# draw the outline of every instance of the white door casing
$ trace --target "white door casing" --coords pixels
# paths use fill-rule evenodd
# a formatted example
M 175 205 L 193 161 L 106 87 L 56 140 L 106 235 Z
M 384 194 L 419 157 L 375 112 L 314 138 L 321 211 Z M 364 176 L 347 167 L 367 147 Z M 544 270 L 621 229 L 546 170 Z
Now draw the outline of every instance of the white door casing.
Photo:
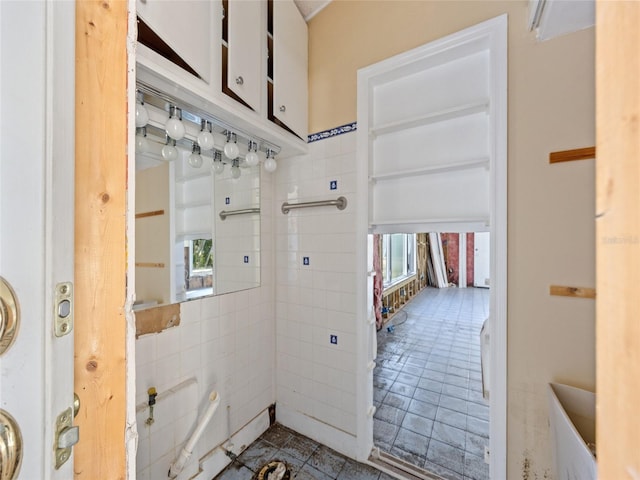
M 365 243 L 368 233 L 489 231 L 491 235 L 490 249 L 492 286 L 490 299 L 491 323 L 491 352 L 490 470 L 492 480 L 506 479 L 506 436 L 507 212 L 507 15 L 502 15 L 365 68 L 358 71 L 358 126 L 357 135 L 358 211 L 357 228 L 359 243 L 357 262 L 358 336 L 358 458 L 366 461 L 372 446 L 372 376 L 369 366 L 374 359 L 367 357 L 375 330 L 370 327 L 372 296 L 368 281 L 371 264 Z M 475 139 L 476 150 L 463 151 L 461 141 L 442 144 L 439 129 L 450 129 L 447 138 L 454 139 L 462 130 L 451 129 L 451 122 L 455 122 Z M 477 66 L 484 69 L 486 84 L 481 88 L 459 73 Z M 409 88 L 410 98 L 401 104 L 396 101 L 398 93 L 405 92 L 407 83 L 416 85 L 416 79 L 420 88 L 431 82 L 424 96 Z M 433 143 L 425 142 L 423 132 L 429 135 Z M 398 166 L 397 158 L 407 160 Z M 451 96 L 451 89 L 460 93 Z M 485 186 L 478 190 L 479 181 Z
M 64 313 L 64 333 L 57 337 L 54 332 L 54 318 L 59 305 L 55 298 L 56 288 L 67 285 L 66 298 L 71 298 L 73 278 L 74 146 L 75 3 L 51 0 L 34 2 L 0 1 L 0 105 L 1 113 L 0 172 L 0 274 L 15 289 L 20 311 L 20 324 L 14 344 L 0 357 L 1 384 L 0 407 L 14 417 L 21 431 L 23 443 L 23 456 L 18 479 L 68 479 L 73 477 L 73 457 L 55 469 L 54 433 L 57 416 L 73 407 L 73 303 L 67 304 L 71 311 Z

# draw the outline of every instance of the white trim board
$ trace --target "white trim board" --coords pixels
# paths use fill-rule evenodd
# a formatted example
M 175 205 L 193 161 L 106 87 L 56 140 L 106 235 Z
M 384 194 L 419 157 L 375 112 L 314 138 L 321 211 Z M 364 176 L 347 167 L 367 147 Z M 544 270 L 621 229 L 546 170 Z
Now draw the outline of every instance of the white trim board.
M 362 69 L 358 71 L 358 89 L 357 172 L 358 184 L 357 253 L 356 275 L 359 280 L 357 285 L 358 347 L 358 420 L 358 460 L 365 460 L 372 448 L 372 417 L 368 415 L 372 401 L 372 375 L 366 365 L 374 359 L 368 357 L 370 350 L 366 347 L 374 334 L 367 321 L 370 315 L 371 293 L 367 286 L 368 257 L 367 238 L 368 233 L 408 232 L 491 231 L 491 277 L 493 281 L 490 300 L 491 322 L 491 365 L 490 462 L 491 479 L 498 480 L 506 478 L 507 456 L 506 430 L 507 426 L 507 237 L 507 15 L 502 15 L 433 42 Z M 488 50 L 489 76 L 488 136 L 489 146 L 489 217 L 488 225 L 483 222 L 410 222 L 400 220 L 396 223 L 385 221 L 383 225 L 369 225 L 370 211 L 372 203 L 372 188 L 368 181 L 371 176 L 372 153 L 374 137 L 371 133 L 374 126 L 372 98 L 376 89 L 405 75 L 411 75 L 426 69 L 477 53 Z

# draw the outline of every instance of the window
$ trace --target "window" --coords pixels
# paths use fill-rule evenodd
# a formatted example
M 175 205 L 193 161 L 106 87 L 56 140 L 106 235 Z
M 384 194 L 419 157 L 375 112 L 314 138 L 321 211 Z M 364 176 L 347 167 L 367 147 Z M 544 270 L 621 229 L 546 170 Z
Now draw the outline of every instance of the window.
M 415 234 L 384 234 L 382 237 L 382 255 L 381 262 L 383 277 L 383 285 L 387 287 L 405 279 L 415 274 L 416 270 L 416 238 Z
M 212 239 L 203 239 L 186 240 L 184 243 L 185 251 L 185 285 L 187 291 L 198 290 L 204 288 L 211 288 L 213 277 L 213 256 Z

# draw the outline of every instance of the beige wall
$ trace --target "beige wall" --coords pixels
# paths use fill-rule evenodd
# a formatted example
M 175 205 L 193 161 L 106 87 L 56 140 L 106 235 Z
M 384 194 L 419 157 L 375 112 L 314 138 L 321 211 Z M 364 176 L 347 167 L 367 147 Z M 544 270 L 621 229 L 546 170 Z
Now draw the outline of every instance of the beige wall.
M 595 286 L 594 191 L 594 160 L 548 165 L 548 152 L 594 145 L 594 30 L 590 29 L 540 43 L 526 28 L 527 2 L 459 1 L 357 1 L 335 0 L 309 22 L 309 69 L 310 133 L 356 121 L 356 73 L 358 69 L 503 13 L 509 14 L 508 235 L 508 479 L 551 476 L 551 455 L 548 436 L 547 385 L 549 381 L 559 381 L 590 389 L 595 387 L 594 301 L 548 296 L 550 284 L 591 287 Z

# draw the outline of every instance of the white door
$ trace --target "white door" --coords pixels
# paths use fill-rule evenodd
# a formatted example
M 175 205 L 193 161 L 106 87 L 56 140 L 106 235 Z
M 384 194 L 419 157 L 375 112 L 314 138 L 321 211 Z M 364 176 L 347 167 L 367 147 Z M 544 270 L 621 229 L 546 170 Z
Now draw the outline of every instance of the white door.
M 474 236 L 474 287 L 490 288 L 490 232 L 476 232 Z
M 5 448 L 0 464 L 3 479 L 73 479 L 72 445 L 78 431 L 73 428 L 73 294 L 74 116 L 74 39 L 75 33 L 74 2 L 44 1 L 5 1 L 0 1 L 0 273 L 3 282 L 1 345 L 5 351 L 0 354 L 0 410 L 3 425 L 0 429 L 0 448 Z M 9 434 L 21 441 L 22 451 L 15 450 L 7 443 Z M 5 327 L 14 321 L 18 326 L 11 332 Z M 12 307 L 11 288 L 15 294 L 17 308 Z

